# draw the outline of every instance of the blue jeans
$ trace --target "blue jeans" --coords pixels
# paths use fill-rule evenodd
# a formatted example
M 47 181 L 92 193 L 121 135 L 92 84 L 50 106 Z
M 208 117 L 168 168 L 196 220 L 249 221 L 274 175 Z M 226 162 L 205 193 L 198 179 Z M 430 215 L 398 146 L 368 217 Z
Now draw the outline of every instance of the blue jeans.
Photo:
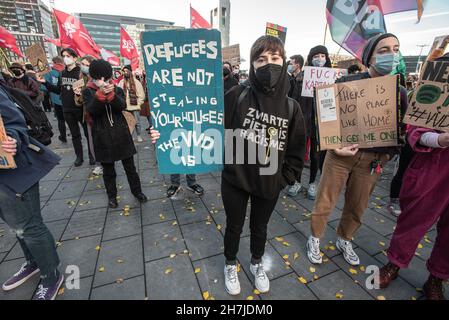
M 28 190 L 24 194 L 12 197 L 4 193 L 0 189 L 0 217 L 14 232 L 24 253 L 25 258 L 28 263 L 37 266 L 40 270 L 44 285 L 52 284 L 56 281 L 59 274 L 57 268 L 60 262 L 56 250 L 54 238 L 44 223 L 41 215 L 40 204 L 39 185 L 37 182 L 33 187 Z
M 171 184 L 178 187 L 180 186 L 180 180 L 181 178 L 179 174 L 175 174 L 171 175 Z M 194 186 L 196 183 L 196 175 L 192 174 L 194 175 L 186 175 L 187 185 L 190 187 Z

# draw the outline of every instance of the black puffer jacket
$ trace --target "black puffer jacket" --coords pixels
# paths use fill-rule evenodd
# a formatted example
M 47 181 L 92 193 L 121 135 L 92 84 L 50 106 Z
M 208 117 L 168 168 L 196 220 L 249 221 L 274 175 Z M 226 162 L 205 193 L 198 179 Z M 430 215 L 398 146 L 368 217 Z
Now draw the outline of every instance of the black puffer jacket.
M 115 94 L 113 98 L 109 103 L 100 101 L 97 94 L 97 88 L 91 82 L 82 92 L 84 102 L 87 110 L 92 117 L 93 121 L 93 126 L 92 131 L 95 156 L 97 161 L 103 163 L 111 163 L 129 158 L 136 154 L 136 150 L 128 126 L 127 122 L 122 112 L 126 109 L 126 103 L 123 90 L 117 87 L 115 89 Z

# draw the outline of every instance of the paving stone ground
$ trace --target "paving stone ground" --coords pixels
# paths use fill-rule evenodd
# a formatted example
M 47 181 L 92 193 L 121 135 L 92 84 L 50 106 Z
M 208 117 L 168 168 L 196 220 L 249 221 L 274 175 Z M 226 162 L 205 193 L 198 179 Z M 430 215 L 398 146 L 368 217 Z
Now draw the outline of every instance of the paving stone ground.
M 51 148 L 63 157 L 61 163 L 41 181 L 40 188 L 42 213 L 44 220 L 56 239 L 63 273 L 69 265 L 79 267 L 80 289 L 71 290 L 66 287 L 57 298 L 63 300 L 108 299 L 158 299 L 201 300 L 205 292 L 215 299 L 243 300 L 249 298 L 267 300 L 285 299 L 294 300 L 340 299 L 375 299 L 382 296 L 388 299 L 422 299 L 421 289 L 427 277 L 425 262 L 430 255 L 436 233 L 434 229 L 430 230 L 427 238 L 423 240 L 409 269 L 401 271 L 400 278 L 386 290 L 368 290 L 364 284 L 368 275 L 363 272 L 370 266 L 382 266 L 386 259 L 385 253 L 397 221 L 386 211 L 393 166 L 388 166 L 376 188 L 354 242 L 362 263 L 362 267 L 350 268 L 335 247 L 336 230 L 343 205 L 342 195 L 330 219 L 322 248 L 325 255 L 323 266 L 312 266 L 306 257 L 305 244 L 310 228 L 310 215 L 314 201 L 307 200 L 303 192 L 293 199 L 281 194 L 269 226 L 264 263 L 271 281 L 270 294 L 259 295 L 254 292 L 253 281 L 249 268 L 249 222 L 246 221 L 238 256 L 241 266 L 239 275 L 243 291 L 239 296 L 231 297 L 225 293 L 223 270 L 223 236 L 226 222 L 220 191 L 220 173 L 198 176 L 198 181 L 206 190 L 206 194 L 200 198 L 184 190 L 176 200 L 166 199 L 165 192 L 170 179 L 158 173 L 154 150 L 147 139 L 137 146 L 138 154 L 135 158 L 145 192 L 151 201 L 141 206 L 131 195 L 121 163 L 117 165 L 120 204 L 117 210 L 108 209 L 103 179 L 91 175 L 92 168 L 86 164 L 79 168 L 73 168 L 74 154 L 70 143 L 62 144 L 55 137 Z M 0 220 L 0 282 L 4 281 L 18 270 L 24 259 L 19 244 L 6 225 Z M 10 293 L 0 291 L 0 300 L 18 299 L 23 300 L 31 298 L 37 287 L 40 278 L 36 277 Z M 307 185 L 308 172 L 306 168 L 302 181 Z M 124 214 L 124 206 L 130 206 L 129 216 Z

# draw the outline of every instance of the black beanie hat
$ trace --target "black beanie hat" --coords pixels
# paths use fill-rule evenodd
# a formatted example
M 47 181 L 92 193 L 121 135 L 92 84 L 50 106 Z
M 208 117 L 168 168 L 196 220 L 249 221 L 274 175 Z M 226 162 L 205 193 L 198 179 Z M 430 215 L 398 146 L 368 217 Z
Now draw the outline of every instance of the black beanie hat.
M 113 72 L 112 65 L 111 67 L 110 63 L 104 60 L 100 59 L 96 60 L 95 60 L 90 64 L 89 71 L 89 75 L 90 75 L 92 79 L 98 80 L 102 78 L 102 77 L 106 80 L 108 80 L 112 78 Z
M 63 48 L 61 51 L 61 55 L 65 52 L 69 53 L 72 57 L 77 58 L 79 57 L 75 50 L 71 48 Z
M 399 39 L 393 34 L 389 33 L 385 33 L 383 34 L 379 34 L 369 39 L 365 46 L 363 50 L 362 59 L 362 64 L 368 68 L 370 67 L 370 61 L 376 47 L 378 43 L 382 40 L 386 38 L 393 37 L 397 39 Z
M 310 51 L 307 58 L 307 64 L 308 66 L 312 66 L 313 55 L 314 56 L 318 54 L 324 54 L 326 57 L 326 62 L 325 67 L 329 67 L 328 68 L 332 67 L 332 64 L 330 59 L 328 50 L 325 46 L 321 45 L 320 45 L 313 47 Z

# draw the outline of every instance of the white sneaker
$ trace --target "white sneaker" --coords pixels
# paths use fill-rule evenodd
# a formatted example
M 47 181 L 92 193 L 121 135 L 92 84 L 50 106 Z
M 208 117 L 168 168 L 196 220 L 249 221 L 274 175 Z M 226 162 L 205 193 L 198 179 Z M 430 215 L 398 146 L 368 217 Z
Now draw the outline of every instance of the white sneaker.
M 322 264 L 322 258 L 320 248 L 320 239 L 312 236 L 310 236 L 308 241 L 307 242 L 306 246 L 307 254 L 309 261 L 313 264 Z
M 294 197 L 301 191 L 302 187 L 303 186 L 299 183 L 297 182 L 296 181 L 294 185 L 289 187 L 287 191 L 287 194 L 292 197 Z
M 315 183 L 313 183 L 309 185 L 309 187 L 307 195 L 308 199 L 313 200 L 317 199 L 316 198 L 317 192 L 317 187 Z
M 253 275 L 254 275 L 255 279 L 255 286 L 257 290 L 261 293 L 265 293 L 269 292 L 270 288 L 270 282 L 268 277 L 264 270 L 263 264 L 261 263 L 260 263 L 256 265 L 251 264 L 250 266 L 250 270 Z
M 235 265 L 225 265 L 224 271 L 225 277 L 225 288 L 228 294 L 235 296 L 235 295 L 239 295 L 241 291 L 240 283 L 238 277 L 237 266 Z
M 390 201 L 390 203 L 388 206 L 388 210 L 393 216 L 398 217 L 402 213 L 400 205 L 399 199 L 393 199 L 393 197 Z
M 100 166 L 96 166 L 98 167 L 95 167 L 92 173 L 96 176 L 99 176 L 103 174 L 103 168 Z
M 360 264 L 360 260 L 358 256 L 354 251 L 352 245 L 352 243 L 341 238 L 338 238 L 336 245 L 337 247 L 343 254 L 344 259 L 351 265 L 353 266 L 357 266 Z
M 142 137 L 140 136 L 137 137 L 137 142 L 140 143 L 144 142 L 143 141 Z

